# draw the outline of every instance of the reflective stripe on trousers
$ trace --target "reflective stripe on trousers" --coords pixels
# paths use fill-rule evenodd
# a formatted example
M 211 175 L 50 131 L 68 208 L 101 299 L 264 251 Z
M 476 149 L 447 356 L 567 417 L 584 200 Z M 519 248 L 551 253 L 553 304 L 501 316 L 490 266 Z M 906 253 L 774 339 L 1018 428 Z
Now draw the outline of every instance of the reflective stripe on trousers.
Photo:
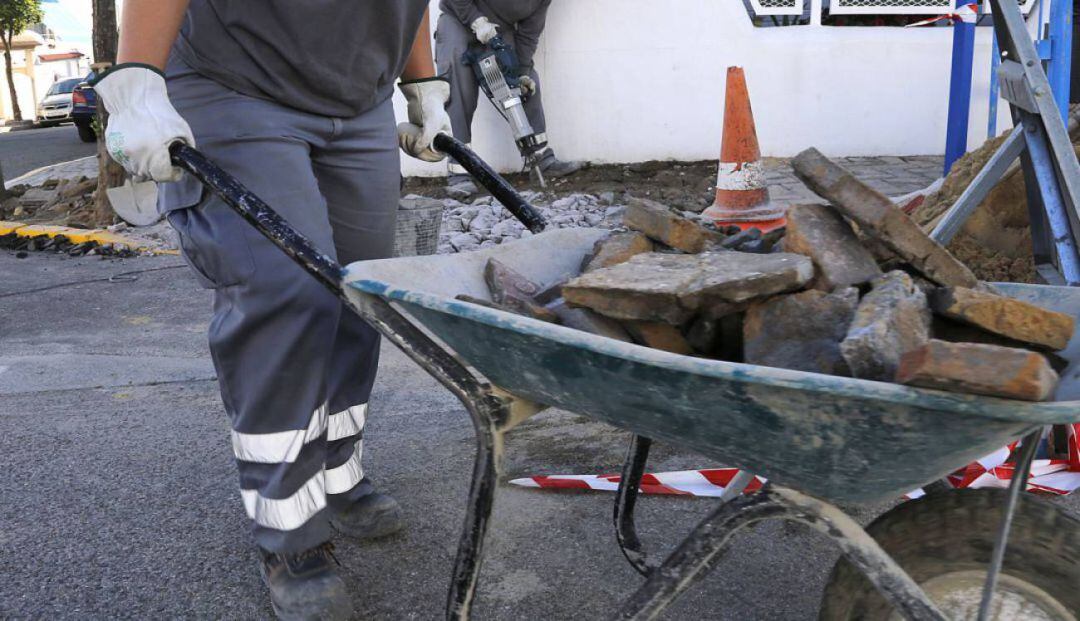
M 356 437 L 352 453 L 345 463 L 332 468 L 325 467 L 305 482 L 290 496 L 283 498 L 266 498 L 253 489 L 242 489 L 241 494 L 248 516 L 260 526 L 282 531 L 290 531 L 300 528 L 327 506 L 327 495 L 347 494 L 364 480 L 362 463 L 363 445 L 362 435 L 368 404 L 360 404 L 343 411 L 327 416 L 327 406 L 322 406 L 314 411 L 307 429 L 263 434 L 244 434 L 233 431 L 233 444 L 236 457 L 239 461 L 268 464 L 273 463 L 293 463 L 304 446 L 325 437 L 327 441 L 340 441 Z

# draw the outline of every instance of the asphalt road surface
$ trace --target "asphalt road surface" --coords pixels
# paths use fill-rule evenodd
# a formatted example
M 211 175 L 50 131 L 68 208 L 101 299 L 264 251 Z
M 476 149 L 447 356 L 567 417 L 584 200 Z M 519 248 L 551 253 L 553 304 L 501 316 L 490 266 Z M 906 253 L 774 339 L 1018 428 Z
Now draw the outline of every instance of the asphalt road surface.
M 34 253 L 23 259 L 0 249 L 0 618 L 152 618 L 265 619 L 273 617 L 247 533 L 224 416 L 204 339 L 211 303 L 177 257 L 113 260 Z M 402 501 L 409 526 L 403 535 L 364 545 L 340 539 L 337 550 L 359 617 L 367 619 L 440 619 L 474 452 L 472 428 L 460 403 L 398 352 L 386 346 L 365 436 L 365 467 L 379 486 Z M 474 619 L 606 619 L 642 580 L 623 560 L 613 540 L 610 494 L 524 490 L 501 484 Z M 795 525 L 767 523 L 742 534 L 716 570 L 672 607 L 665 619 L 800 620 L 816 618 L 823 586 L 837 554 L 823 538 Z M 533 473 L 613 473 L 620 465 L 628 435 L 568 413 L 549 410 L 510 433 L 503 481 Z M 638 521 L 647 550 L 668 551 L 716 503 L 694 498 L 648 497 L 641 501 Z M 659 445 L 650 467 L 661 470 L 716 466 L 700 458 Z M 884 507 L 859 507 L 860 518 L 869 519 Z
M 92 155 L 96 152 L 96 143 L 82 143 L 78 136 L 76 128 L 71 124 L 64 124 L 56 127 L 13 131 L 0 134 L 0 161 L 5 179 L 9 181 L 20 175 L 40 167 Z

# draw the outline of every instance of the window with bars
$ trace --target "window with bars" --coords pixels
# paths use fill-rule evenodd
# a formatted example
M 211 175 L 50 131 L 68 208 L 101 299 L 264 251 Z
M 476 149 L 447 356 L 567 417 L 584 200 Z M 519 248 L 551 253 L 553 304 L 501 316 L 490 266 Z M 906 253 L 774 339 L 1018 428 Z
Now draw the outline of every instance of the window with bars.
M 824 25 L 900 26 L 923 18 L 952 12 L 956 4 L 965 0 L 910 0 L 822 0 L 822 16 Z M 810 0 L 743 0 L 750 17 L 757 26 L 772 26 L 803 25 L 809 23 Z M 1021 10 L 1026 14 L 1032 10 L 1037 0 L 1020 0 Z

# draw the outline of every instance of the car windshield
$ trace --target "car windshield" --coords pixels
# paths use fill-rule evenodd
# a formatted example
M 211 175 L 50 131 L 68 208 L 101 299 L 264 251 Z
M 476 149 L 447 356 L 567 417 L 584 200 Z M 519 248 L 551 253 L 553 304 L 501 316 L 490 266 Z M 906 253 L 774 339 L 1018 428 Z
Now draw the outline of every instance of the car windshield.
M 52 85 L 47 92 L 47 96 L 71 93 L 77 85 L 83 81 L 82 78 L 74 78 L 70 79 L 65 79 L 57 82 Z

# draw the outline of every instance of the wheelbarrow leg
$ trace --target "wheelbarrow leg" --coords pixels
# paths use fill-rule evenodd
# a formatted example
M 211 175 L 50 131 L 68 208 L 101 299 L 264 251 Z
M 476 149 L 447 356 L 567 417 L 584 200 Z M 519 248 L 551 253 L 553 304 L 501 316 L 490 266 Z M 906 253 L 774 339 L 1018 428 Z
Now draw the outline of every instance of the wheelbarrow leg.
M 1020 499 L 1022 490 L 1026 489 L 1031 467 L 1042 433 L 1041 429 L 1030 434 L 1023 439 L 1009 486 L 1006 507 L 989 566 L 978 613 L 977 620 L 982 621 L 989 619 L 994 594 L 1003 562 L 1012 523 L 1012 519 Z
M 454 566 L 451 585 L 448 595 L 446 617 L 453 620 L 468 619 L 479 579 L 484 544 L 493 507 L 500 458 L 497 443 L 496 411 L 486 402 L 467 403 L 463 400 L 473 420 L 477 443 L 468 505 Z
M 657 562 L 649 558 L 644 550 L 636 529 L 634 513 L 652 442 L 650 438 L 633 434 L 630 441 L 620 478 L 614 505 L 614 520 L 617 542 L 624 556 L 632 567 L 642 575 L 647 576 L 659 566 Z M 741 469 L 730 482 L 719 498 L 720 503 L 729 502 L 740 495 L 754 479 L 754 475 Z
M 641 482 L 647 462 L 652 440 L 644 436 L 632 435 L 628 449 L 616 494 L 613 517 L 616 533 L 616 539 L 626 559 L 633 568 L 645 577 L 658 565 L 650 561 L 642 548 L 641 542 L 637 534 L 634 518 L 634 512 Z
M 454 566 L 445 617 L 455 620 L 468 618 L 478 582 L 485 539 L 493 506 L 499 466 L 501 434 L 528 416 L 529 411 L 513 412 L 512 402 L 476 376 L 454 357 L 414 325 L 389 303 L 377 297 L 355 292 L 349 299 L 349 306 L 457 397 L 469 412 L 477 438 L 477 449 L 465 518 Z
M 800 521 L 831 537 L 849 558 L 894 606 L 909 619 L 942 621 L 946 619 L 914 581 L 849 517 L 833 506 L 789 489 L 766 485 L 760 492 L 738 498 L 721 506 L 705 518 L 623 606 L 615 618 L 621 620 L 650 620 L 658 618 L 674 600 L 715 567 L 736 533 L 745 527 L 770 519 L 786 519 Z

